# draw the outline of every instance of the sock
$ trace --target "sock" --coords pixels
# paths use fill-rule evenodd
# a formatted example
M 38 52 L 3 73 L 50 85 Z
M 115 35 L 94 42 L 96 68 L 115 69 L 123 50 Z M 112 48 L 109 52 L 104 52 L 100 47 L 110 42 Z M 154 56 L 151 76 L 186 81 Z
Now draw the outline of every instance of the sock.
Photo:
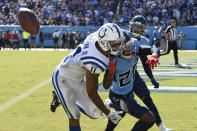
M 162 122 L 158 111 L 154 103 L 153 102 L 151 97 L 150 96 L 146 96 L 145 99 L 143 99 L 144 104 L 152 111 L 155 116 L 155 122 L 157 125 L 161 123 Z
M 81 131 L 81 130 L 80 126 L 73 126 L 69 125 L 69 130 L 72 131 Z
M 145 123 L 140 120 L 137 122 L 136 123 L 132 129 L 131 131 L 146 131 L 153 126 L 154 122 L 146 123 Z
M 105 131 L 113 131 L 117 125 L 118 124 L 114 124 L 112 121 L 108 120 L 108 123 L 106 128 Z

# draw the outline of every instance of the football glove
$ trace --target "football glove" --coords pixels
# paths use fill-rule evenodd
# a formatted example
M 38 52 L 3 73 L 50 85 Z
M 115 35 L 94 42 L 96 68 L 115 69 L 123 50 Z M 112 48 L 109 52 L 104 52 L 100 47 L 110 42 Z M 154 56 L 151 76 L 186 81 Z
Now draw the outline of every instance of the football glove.
M 156 65 L 161 63 L 159 63 L 158 55 L 152 55 L 146 62 L 146 64 L 149 64 L 149 69 L 155 69 L 153 68 L 158 66 Z
M 55 112 L 57 107 L 60 106 L 60 101 L 59 103 L 58 98 L 55 92 L 56 91 L 52 91 L 53 100 L 52 101 L 50 105 L 50 110 L 53 112 Z
M 159 83 L 154 79 L 151 80 L 151 81 L 154 86 L 154 88 L 159 88 Z
M 109 74 L 112 75 L 115 73 L 116 69 L 116 67 L 118 62 L 117 59 L 113 65 L 113 61 L 112 59 L 109 63 Z
M 110 111 L 109 115 L 107 115 L 107 118 L 113 122 L 114 124 L 118 124 L 119 122 L 122 118 L 119 114 L 123 113 L 123 111 Z

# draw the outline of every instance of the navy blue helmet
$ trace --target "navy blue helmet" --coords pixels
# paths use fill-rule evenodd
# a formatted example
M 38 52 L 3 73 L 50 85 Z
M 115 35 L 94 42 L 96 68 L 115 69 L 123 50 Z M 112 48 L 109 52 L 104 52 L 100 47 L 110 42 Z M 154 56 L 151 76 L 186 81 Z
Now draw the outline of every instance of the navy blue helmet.
M 147 23 L 145 18 L 143 16 L 139 15 L 138 15 L 134 17 L 133 17 L 129 23 L 130 31 L 134 36 L 135 37 L 139 37 L 140 35 L 144 35 L 146 32 Z

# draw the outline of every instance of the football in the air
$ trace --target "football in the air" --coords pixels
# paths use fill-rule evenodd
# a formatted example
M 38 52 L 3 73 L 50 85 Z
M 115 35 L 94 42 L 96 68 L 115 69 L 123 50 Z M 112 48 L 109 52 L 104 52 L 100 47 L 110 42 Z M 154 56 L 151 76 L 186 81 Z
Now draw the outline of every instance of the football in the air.
M 31 34 L 32 34 L 36 35 L 39 31 L 40 27 L 37 15 L 36 16 L 35 12 L 27 8 L 20 8 L 18 15 L 18 17 L 19 23 L 24 30 Z

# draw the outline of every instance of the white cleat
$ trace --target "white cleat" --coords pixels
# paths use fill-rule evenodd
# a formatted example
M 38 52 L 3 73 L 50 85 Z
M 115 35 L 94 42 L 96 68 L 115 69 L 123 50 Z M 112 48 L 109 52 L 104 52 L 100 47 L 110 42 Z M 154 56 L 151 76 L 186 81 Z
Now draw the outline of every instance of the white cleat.
M 159 127 L 160 131 L 175 131 L 172 129 L 170 129 L 166 127 L 162 122 Z
M 110 105 L 111 101 L 110 99 L 106 99 L 104 105 L 105 103 L 105 106 L 109 109 L 110 109 Z

